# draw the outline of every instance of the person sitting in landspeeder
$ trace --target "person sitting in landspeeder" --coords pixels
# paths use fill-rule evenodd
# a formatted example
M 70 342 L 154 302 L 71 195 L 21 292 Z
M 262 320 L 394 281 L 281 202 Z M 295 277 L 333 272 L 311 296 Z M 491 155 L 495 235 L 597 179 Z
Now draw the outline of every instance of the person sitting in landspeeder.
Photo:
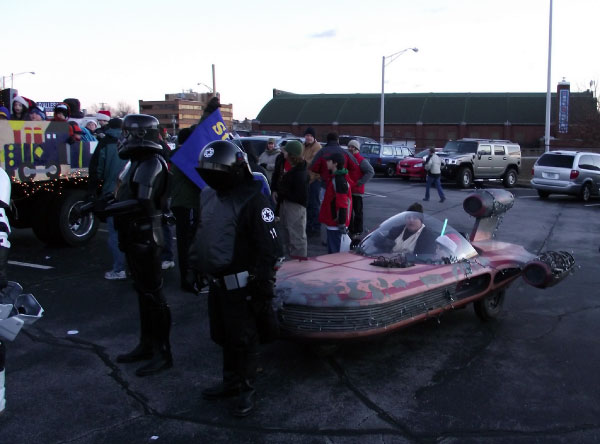
M 385 237 L 376 242 L 378 247 L 383 251 L 393 253 L 418 254 L 416 255 L 428 254 L 432 255 L 436 253 L 436 239 L 437 235 L 430 230 L 423 222 L 423 207 L 418 203 L 414 203 L 408 207 L 405 217 L 405 224 L 396 226 L 390 229 Z

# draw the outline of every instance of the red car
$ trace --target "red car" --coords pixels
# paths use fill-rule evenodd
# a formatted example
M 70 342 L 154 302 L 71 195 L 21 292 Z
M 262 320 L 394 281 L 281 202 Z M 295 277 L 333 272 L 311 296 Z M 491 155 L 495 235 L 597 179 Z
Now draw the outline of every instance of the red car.
M 476 218 L 475 225 L 468 239 L 444 222 L 420 213 L 402 212 L 385 221 L 365 238 L 354 251 L 313 257 L 305 261 L 286 261 L 278 272 L 274 304 L 278 317 L 282 336 L 301 340 L 315 340 L 328 343 L 383 334 L 432 317 L 438 317 L 447 311 L 473 303 L 477 315 L 484 320 L 494 318 L 501 310 L 506 290 L 514 280 L 521 276 L 532 286 L 544 288 L 555 284 L 567 276 L 574 264 L 574 258 L 567 252 L 549 252 L 536 256 L 518 245 L 495 240 L 492 236 L 503 213 L 512 207 L 514 196 L 506 190 L 479 190 L 466 198 L 463 204 L 465 211 Z M 424 227 L 411 254 L 396 249 L 403 243 L 402 229 L 416 217 L 420 217 Z
M 396 168 L 396 176 L 408 181 L 411 178 L 416 178 L 420 180 L 424 180 L 426 176 L 426 172 L 424 168 L 424 159 L 429 153 L 429 148 L 418 153 L 413 156 L 407 157 L 398 162 Z M 436 148 L 436 152 L 442 150 L 442 148 Z

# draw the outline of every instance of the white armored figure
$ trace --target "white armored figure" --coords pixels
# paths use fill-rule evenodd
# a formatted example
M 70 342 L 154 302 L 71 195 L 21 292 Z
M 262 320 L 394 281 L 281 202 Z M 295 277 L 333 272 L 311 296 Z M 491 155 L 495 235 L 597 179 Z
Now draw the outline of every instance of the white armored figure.
M 7 267 L 10 244 L 8 237 L 10 233 L 10 226 L 6 212 L 10 205 L 11 181 L 4 169 L 0 169 L 0 414 L 5 408 L 5 341 L 12 341 L 20 331 L 24 324 L 31 324 L 42 316 L 43 310 L 32 294 L 22 294 L 22 288 L 18 283 L 7 281 Z

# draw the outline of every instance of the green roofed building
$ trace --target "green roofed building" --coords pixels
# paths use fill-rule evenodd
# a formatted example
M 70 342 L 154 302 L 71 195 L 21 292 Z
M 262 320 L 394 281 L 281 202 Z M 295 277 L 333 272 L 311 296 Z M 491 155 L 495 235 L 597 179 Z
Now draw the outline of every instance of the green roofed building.
M 412 94 L 385 93 L 385 142 L 403 141 L 414 142 L 417 148 L 443 146 L 447 140 L 468 137 L 476 138 L 507 139 L 532 148 L 543 146 L 545 123 L 546 93 L 416 93 Z M 254 130 L 290 132 L 301 136 L 308 125 L 315 129 L 318 140 L 325 140 L 327 133 L 334 131 L 338 133 L 370 137 L 379 141 L 380 94 L 295 94 L 274 89 L 272 99 L 262 108 L 254 124 Z M 558 114 L 557 93 L 552 93 L 551 136 L 559 138 L 562 145 L 580 143 L 575 140 L 581 129 L 581 125 L 598 118 L 597 102 L 591 91 L 573 93 L 568 90 L 568 132 L 558 133 Z M 558 90 L 568 89 L 568 83 L 561 83 Z

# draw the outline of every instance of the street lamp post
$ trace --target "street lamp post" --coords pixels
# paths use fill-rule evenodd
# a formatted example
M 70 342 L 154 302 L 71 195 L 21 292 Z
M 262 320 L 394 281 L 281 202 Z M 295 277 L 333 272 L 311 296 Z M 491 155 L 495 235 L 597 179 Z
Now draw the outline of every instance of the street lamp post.
M 545 152 L 548 152 L 550 147 L 550 125 L 551 103 L 551 59 L 552 37 L 552 0 L 550 0 L 549 17 L 549 37 L 548 46 L 547 79 L 547 85 L 545 117 L 545 133 L 544 138 Z
M 408 50 L 412 50 L 414 53 L 418 52 L 418 48 L 414 47 L 409 47 L 388 56 L 382 56 L 382 87 L 381 94 L 380 117 L 380 144 L 383 145 L 384 141 L 384 84 L 385 70 L 385 66 L 391 63 L 398 57 Z M 386 64 L 386 59 L 388 60 Z
M 13 88 L 14 84 L 14 77 L 17 76 L 24 74 L 34 74 L 36 73 L 32 71 L 28 71 L 26 72 L 12 73 L 10 74 L 11 84 L 11 89 Z M 2 76 L 2 89 L 6 88 L 5 87 L 5 79 L 9 77 L 10 76 Z

